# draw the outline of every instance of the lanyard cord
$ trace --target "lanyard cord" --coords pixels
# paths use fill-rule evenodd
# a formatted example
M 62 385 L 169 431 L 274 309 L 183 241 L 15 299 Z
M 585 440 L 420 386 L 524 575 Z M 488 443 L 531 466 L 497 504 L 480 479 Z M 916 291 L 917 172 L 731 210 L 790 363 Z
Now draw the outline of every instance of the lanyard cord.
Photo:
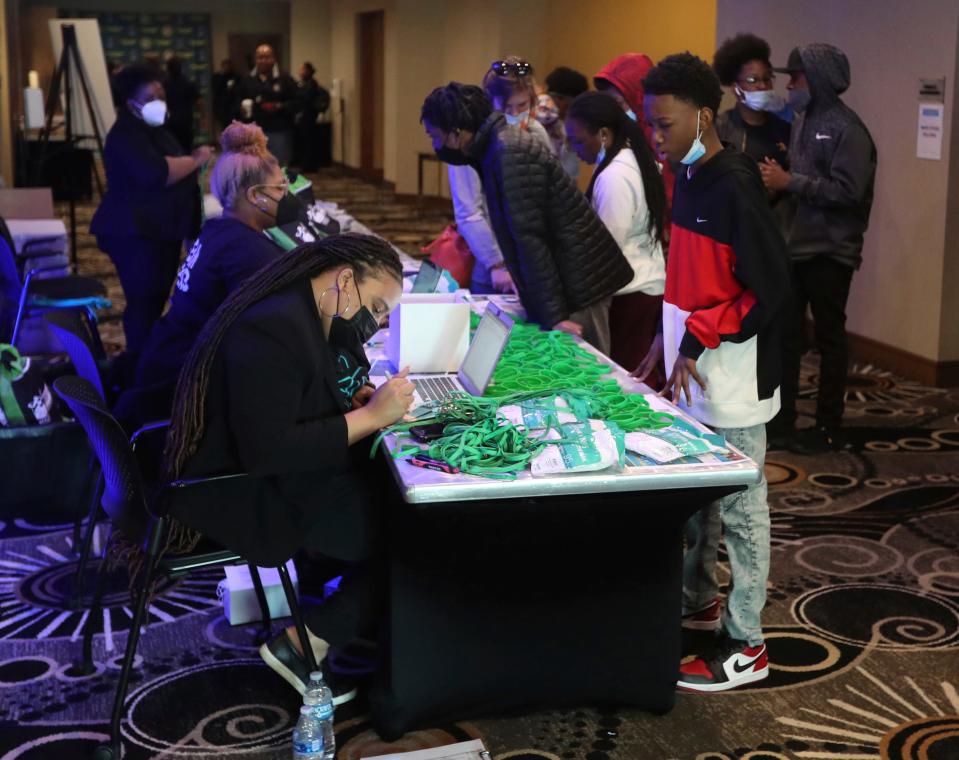
M 499 362 L 486 396 L 480 399 L 461 392 L 443 401 L 430 403 L 432 414 L 421 414 L 418 420 L 397 424 L 381 432 L 373 443 L 371 459 L 387 434 L 395 434 L 399 440 L 390 455 L 398 459 L 425 452 L 432 458 L 444 461 L 468 474 L 500 479 L 514 479 L 545 446 L 578 442 L 564 438 L 547 440 L 548 433 L 558 426 L 557 414 L 583 408 L 589 417 L 618 425 L 624 432 L 659 429 L 670 426 L 675 418 L 670 413 L 654 411 L 643 394 L 624 392 L 615 379 L 605 377 L 612 369 L 573 341 L 572 336 L 557 331 L 543 332 L 534 326 L 517 323 Z M 515 426 L 496 413 L 500 406 L 530 403 L 546 415 L 546 431 L 533 433 Z M 446 423 L 443 437 L 433 440 L 426 450 L 410 440 L 409 428 L 430 423 Z M 568 405 L 562 408 L 554 402 L 558 396 Z

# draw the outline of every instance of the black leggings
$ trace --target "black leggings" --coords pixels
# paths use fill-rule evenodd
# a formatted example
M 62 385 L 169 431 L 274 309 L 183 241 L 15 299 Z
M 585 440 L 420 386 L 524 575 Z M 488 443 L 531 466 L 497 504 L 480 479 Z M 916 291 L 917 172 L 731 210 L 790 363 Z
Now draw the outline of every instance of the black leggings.
M 182 242 L 130 236 L 114 237 L 102 236 L 98 238 L 98 246 L 107 253 L 116 267 L 126 301 L 126 307 L 123 314 L 123 321 L 127 352 L 135 356 L 143 349 L 153 326 L 162 313 L 174 282 L 179 264 Z

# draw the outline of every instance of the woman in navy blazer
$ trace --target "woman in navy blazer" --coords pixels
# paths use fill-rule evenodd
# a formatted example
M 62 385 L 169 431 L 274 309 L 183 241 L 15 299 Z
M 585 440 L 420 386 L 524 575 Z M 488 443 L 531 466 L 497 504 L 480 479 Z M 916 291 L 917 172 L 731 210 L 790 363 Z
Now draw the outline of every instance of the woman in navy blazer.
M 114 80 L 120 103 L 116 121 L 105 138 L 104 159 L 108 188 L 92 220 L 91 233 L 96 236 L 99 247 L 108 254 L 116 267 L 127 302 L 123 317 L 127 351 L 134 355 L 142 350 L 153 324 L 161 314 L 175 278 L 184 239 L 193 239 L 199 231 L 201 195 L 197 179 L 199 169 L 208 162 L 212 154 L 208 146 L 201 147 L 186 155 L 171 132 L 164 125 L 168 117 L 160 73 L 150 66 L 137 64 L 123 69 Z

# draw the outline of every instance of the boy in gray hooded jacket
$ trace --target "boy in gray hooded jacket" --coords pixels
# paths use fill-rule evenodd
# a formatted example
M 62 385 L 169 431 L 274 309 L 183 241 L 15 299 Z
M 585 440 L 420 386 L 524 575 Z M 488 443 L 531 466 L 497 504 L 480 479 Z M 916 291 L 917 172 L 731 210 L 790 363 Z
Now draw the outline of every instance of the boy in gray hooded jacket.
M 786 236 L 793 269 L 793 314 L 784 322 L 784 361 L 781 394 L 782 410 L 770 425 L 770 447 L 787 446 L 796 453 L 809 454 L 844 448 L 841 428 L 847 374 L 846 307 L 853 272 L 861 266 L 863 241 L 873 200 L 877 153 L 873 140 L 859 116 L 839 98 L 850 85 L 850 65 L 844 53 L 830 44 L 814 43 L 791 50 L 785 69 L 776 69 L 790 74 L 789 101 L 798 115 L 792 126 L 789 172 L 770 159 L 760 166 L 765 185 L 771 190 L 794 194 L 798 208 Z M 811 309 L 821 361 L 815 426 L 796 435 L 796 399 L 798 392 L 802 326 L 807 304 Z

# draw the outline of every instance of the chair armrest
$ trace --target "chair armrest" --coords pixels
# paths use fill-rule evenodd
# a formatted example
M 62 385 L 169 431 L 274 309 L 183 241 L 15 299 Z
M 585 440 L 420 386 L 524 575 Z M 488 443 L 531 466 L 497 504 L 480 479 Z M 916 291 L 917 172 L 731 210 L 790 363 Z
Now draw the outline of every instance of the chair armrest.
M 167 483 L 163 487 L 164 490 L 182 490 L 205 484 L 239 479 L 248 477 L 248 473 L 234 473 L 228 474 L 181 479 Z
M 46 266 L 40 266 L 32 268 L 28 271 L 24 277 L 23 284 L 24 291 L 26 291 L 30 282 L 36 275 L 49 271 L 55 271 L 62 272 L 64 266 L 60 265 L 48 265 Z
M 130 439 L 131 450 L 135 451 L 138 442 L 142 437 L 170 427 L 170 420 L 163 420 L 145 424 L 133 433 Z
M 52 243 L 59 242 L 63 239 L 59 237 L 48 237 L 46 238 L 38 238 L 29 240 L 24 243 L 21 249 L 17 254 L 19 257 L 23 257 L 27 255 L 31 248 L 32 248 Z

